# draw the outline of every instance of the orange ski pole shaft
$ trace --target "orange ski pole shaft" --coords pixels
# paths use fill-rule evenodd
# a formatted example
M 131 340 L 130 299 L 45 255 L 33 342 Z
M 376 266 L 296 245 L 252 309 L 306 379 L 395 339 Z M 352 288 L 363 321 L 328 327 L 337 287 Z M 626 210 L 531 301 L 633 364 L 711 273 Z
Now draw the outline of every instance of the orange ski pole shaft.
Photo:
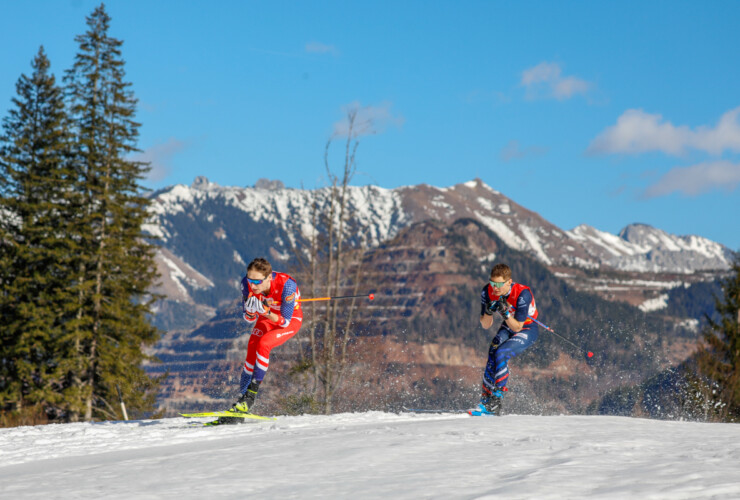
M 374 300 L 374 294 L 364 295 L 357 295 L 335 296 L 329 297 L 307 298 L 303 298 L 299 299 L 299 302 L 326 301 L 331 300 L 351 298 L 369 298 L 369 300 Z

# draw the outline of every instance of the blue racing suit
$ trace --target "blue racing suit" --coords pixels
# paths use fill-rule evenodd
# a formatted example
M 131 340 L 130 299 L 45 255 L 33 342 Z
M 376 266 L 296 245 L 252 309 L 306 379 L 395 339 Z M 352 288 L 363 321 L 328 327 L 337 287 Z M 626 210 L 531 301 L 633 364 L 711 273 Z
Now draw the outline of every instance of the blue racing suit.
M 525 323 L 523 329 L 519 332 L 513 332 L 504 321 L 492 341 L 489 350 L 488 359 L 483 378 L 483 392 L 490 395 L 493 390 L 505 388 L 509 377 L 508 361 L 522 352 L 534 343 L 538 336 L 538 326 L 530 317 L 537 318 L 537 311 L 533 295 L 529 288 L 520 284 L 512 283 L 511 289 L 505 297 L 508 304 L 514 308 L 513 316 L 517 321 Z M 485 313 L 490 304 L 498 299 L 492 292 L 492 288 L 489 283 L 481 292 L 481 316 Z

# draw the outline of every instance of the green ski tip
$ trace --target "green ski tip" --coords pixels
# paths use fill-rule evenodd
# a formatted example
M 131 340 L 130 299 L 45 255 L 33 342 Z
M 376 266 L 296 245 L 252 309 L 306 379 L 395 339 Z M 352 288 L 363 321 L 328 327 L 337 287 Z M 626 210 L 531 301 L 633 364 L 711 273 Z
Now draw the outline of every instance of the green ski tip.
M 248 413 L 234 412 L 226 410 L 224 411 L 206 412 L 183 414 L 179 414 L 182 416 L 188 418 L 215 417 L 224 417 L 239 418 L 257 420 L 276 420 L 276 417 L 270 417 L 264 416 Z

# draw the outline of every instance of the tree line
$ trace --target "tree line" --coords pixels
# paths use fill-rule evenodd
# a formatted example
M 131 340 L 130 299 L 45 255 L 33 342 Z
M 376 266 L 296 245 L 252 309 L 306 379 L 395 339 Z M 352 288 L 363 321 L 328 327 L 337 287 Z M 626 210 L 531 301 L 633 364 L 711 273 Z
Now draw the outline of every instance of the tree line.
M 706 399 L 713 403 L 707 408 L 703 408 L 707 417 L 723 421 L 740 422 L 740 251 L 735 256 L 731 269 L 726 278 L 720 280 L 722 295 L 715 296 L 716 316 L 705 315 L 708 325 L 703 329 L 701 348 L 693 361 L 700 378 L 700 387 L 707 395 Z
M 32 74 L 19 76 L 10 111 L 3 119 L 0 140 L 0 412 L 0 425 L 122 418 L 119 393 L 135 418 L 152 410 L 159 381 L 148 377 L 140 366 L 147 357 L 142 348 L 155 342 L 160 334 L 147 320 L 154 297 L 147 293 L 157 276 L 154 262 L 155 244 L 142 233 L 149 202 L 140 183 L 150 168 L 147 164 L 133 160 L 140 125 L 135 119 L 137 101 L 127 79 L 121 49 L 122 41 L 109 36 L 110 18 L 102 4 L 87 17 L 87 31 L 75 38 L 79 50 L 60 84 L 50 70 L 50 63 L 42 45 L 32 62 Z

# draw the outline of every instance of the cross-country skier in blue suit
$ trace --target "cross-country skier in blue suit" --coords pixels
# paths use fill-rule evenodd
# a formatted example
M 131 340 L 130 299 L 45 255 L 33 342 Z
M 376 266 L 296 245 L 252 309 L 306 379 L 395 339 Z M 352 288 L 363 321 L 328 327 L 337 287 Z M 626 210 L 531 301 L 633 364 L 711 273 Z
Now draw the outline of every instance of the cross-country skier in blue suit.
M 538 314 L 533 294 L 529 287 L 513 282 L 511 270 L 507 264 L 499 263 L 492 268 L 488 284 L 481 291 L 481 310 L 480 323 L 485 330 L 492 326 L 494 313 L 501 315 L 504 320 L 490 345 L 488 360 L 483 376 L 482 391 L 479 408 L 470 414 L 501 414 L 502 402 L 509 376 L 508 361 L 522 352 L 534 343 L 538 336 L 538 325 L 530 318 L 537 318 Z

